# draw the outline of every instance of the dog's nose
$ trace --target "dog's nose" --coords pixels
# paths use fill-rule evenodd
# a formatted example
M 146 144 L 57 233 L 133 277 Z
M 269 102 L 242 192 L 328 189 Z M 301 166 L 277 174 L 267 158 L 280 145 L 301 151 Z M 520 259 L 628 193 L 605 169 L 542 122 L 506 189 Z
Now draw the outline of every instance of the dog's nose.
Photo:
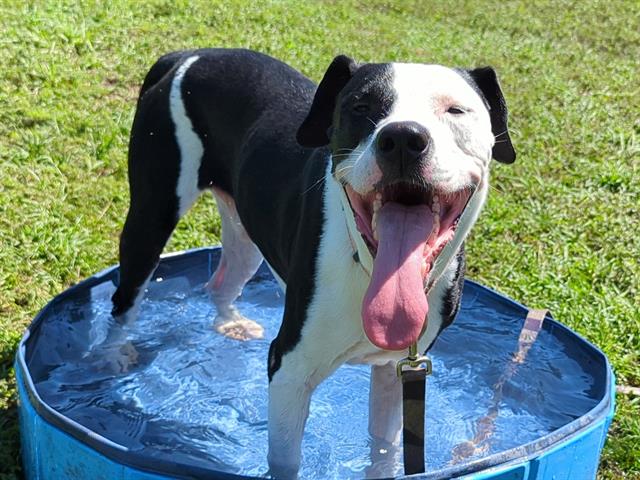
M 407 121 L 409 122 L 396 122 L 386 125 L 379 133 L 376 141 L 377 153 L 378 158 L 390 166 L 394 169 L 400 169 L 400 171 L 406 173 L 420 161 L 427 152 L 431 145 L 431 137 L 425 127 L 416 122 Z

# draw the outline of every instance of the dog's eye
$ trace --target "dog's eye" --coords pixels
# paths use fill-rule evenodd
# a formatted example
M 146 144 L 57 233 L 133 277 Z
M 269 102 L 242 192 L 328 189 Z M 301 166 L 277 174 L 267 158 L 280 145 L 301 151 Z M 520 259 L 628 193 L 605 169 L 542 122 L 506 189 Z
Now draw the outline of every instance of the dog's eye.
M 369 113 L 370 109 L 370 105 L 368 103 L 362 102 L 356 102 L 352 107 L 352 111 L 357 114 L 362 115 Z
M 462 108 L 454 106 L 452 106 L 448 108 L 447 113 L 453 114 L 454 115 L 458 115 L 466 113 Z

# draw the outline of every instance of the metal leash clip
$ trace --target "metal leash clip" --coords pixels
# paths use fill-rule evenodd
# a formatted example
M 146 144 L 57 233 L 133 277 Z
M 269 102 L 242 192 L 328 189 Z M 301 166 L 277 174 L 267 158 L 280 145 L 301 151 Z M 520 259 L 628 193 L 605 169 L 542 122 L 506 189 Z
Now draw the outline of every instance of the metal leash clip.
M 396 372 L 398 377 L 402 377 L 402 373 L 405 369 L 420 370 L 425 370 L 425 375 L 431 375 L 432 371 L 432 362 L 426 355 L 418 355 L 418 350 L 417 343 L 413 343 L 409 348 L 409 352 L 408 357 L 398 361 L 396 365 Z

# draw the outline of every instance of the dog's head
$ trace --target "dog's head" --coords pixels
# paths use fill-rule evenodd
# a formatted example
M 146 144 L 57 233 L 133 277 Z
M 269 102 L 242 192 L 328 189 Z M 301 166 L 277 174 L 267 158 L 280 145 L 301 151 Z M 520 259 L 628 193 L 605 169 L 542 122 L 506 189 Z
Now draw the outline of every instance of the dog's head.
M 428 310 L 427 294 L 461 244 L 480 211 L 487 193 L 489 163 L 492 157 L 503 163 L 513 163 L 515 156 L 507 128 L 507 108 L 494 70 L 489 67 L 466 71 L 435 65 L 390 63 L 358 65 L 347 56 L 337 56 L 330 65 L 317 90 L 308 115 L 298 130 L 297 139 L 301 145 L 311 147 L 327 146 L 331 149 L 333 177 L 344 187 L 345 199 L 353 213 L 356 227 L 372 258 L 373 272 L 363 303 L 362 312 L 365 332 L 372 343 L 386 350 L 404 350 L 421 336 Z

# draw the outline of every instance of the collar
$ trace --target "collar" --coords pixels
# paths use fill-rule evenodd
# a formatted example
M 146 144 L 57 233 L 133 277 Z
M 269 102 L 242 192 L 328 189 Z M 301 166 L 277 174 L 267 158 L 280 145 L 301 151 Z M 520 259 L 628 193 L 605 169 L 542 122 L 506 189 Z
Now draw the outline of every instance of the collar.
M 353 252 L 352 258 L 355 263 L 359 264 L 365 273 L 370 277 L 373 269 L 373 259 L 369 250 L 361 236 L 356 225 L 353 210 L 344 186 L 331 175 L 332 181 L 336 182 L 340 193 L 340 201 L 342 210 L 345 220 L 347 233 Z

